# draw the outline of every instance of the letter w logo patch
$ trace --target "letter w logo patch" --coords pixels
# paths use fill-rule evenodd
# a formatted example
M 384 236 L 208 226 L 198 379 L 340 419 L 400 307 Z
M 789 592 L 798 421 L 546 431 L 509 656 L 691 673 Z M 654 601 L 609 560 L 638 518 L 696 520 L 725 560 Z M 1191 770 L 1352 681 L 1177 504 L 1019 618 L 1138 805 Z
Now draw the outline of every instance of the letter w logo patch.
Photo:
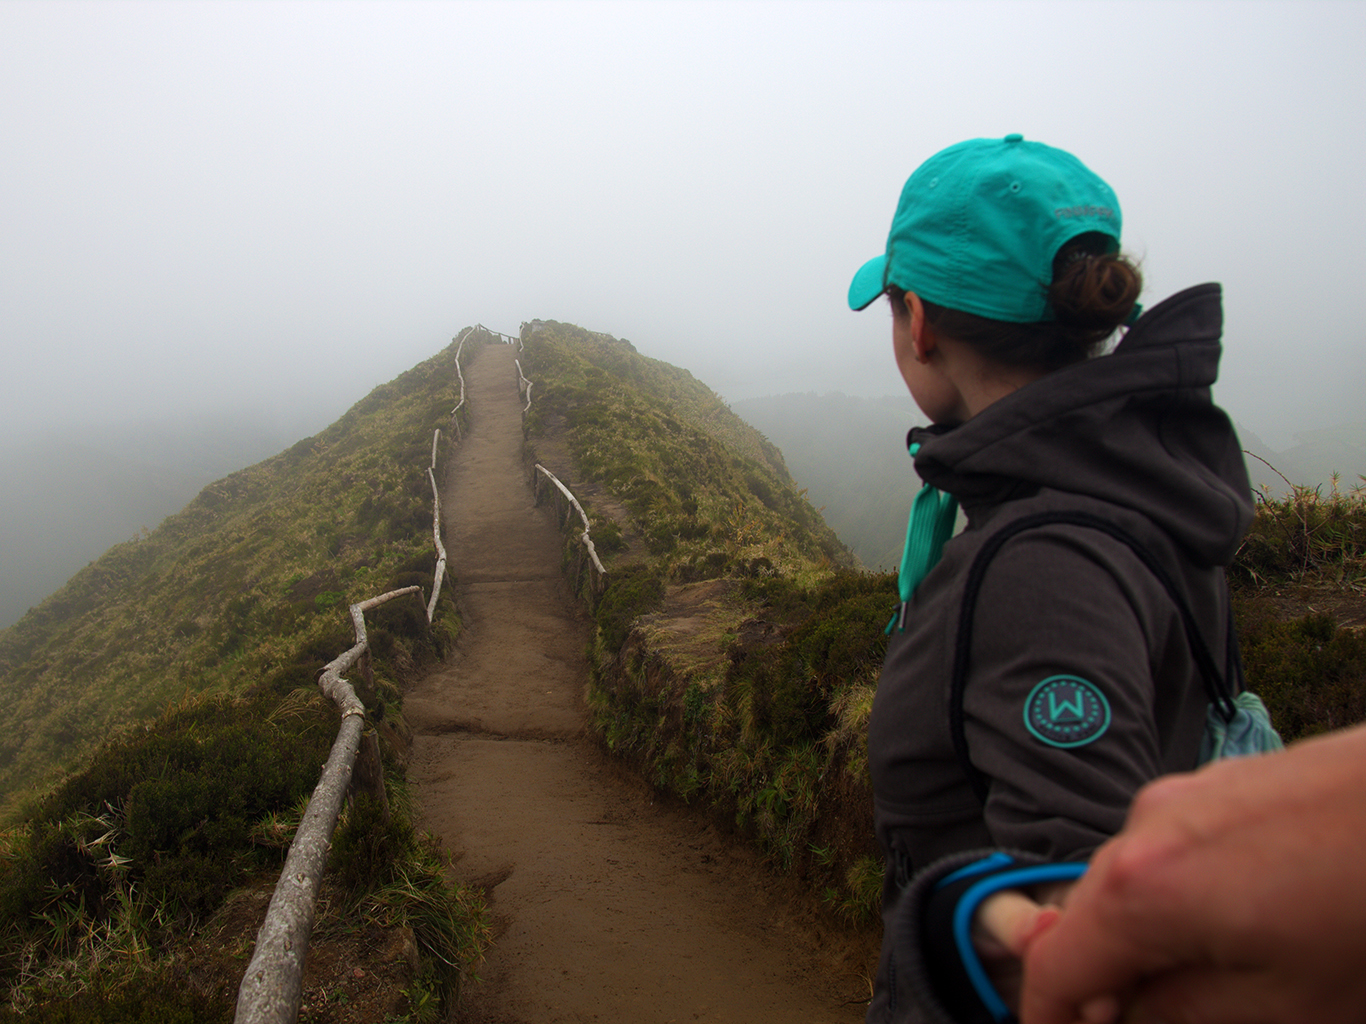
M 1080 677 L 1067 675 L 1055 675 L 1044 680 L 1034 687 L 1026 701 L 1023 711 L 1024 723 L 1031 734 L 1044 744 L 1059 748 L 1083 747 L 1104 735 L 1110 725 L 1111 712 L 1108 700 L 1096 685 Z

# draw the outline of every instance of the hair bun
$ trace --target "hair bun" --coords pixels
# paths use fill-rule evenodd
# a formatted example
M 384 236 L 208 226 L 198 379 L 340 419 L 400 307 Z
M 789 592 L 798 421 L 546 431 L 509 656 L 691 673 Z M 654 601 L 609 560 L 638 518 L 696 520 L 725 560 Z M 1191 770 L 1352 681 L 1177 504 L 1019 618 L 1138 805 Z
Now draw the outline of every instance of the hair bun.
M 1101 332 L 1095 341 L 1102 340 L 1127 321 L 1142 289 L 1142 278 L 1137 268 L 1128 258 L 1118 254 L 1096 251 L 1094 238 L 1084 235 L 1063 249 L 1055 261 L 1055 278 L 1049 290 L 1049 300 L 1059 325 L 1086 333 Z

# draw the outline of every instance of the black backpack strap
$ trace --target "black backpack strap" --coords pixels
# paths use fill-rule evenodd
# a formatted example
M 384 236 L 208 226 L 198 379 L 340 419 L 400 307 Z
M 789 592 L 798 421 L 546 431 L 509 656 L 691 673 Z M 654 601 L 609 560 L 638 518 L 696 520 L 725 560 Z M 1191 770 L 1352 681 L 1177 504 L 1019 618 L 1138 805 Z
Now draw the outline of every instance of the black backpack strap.
M 1082 511 L 1057 510 L 1037 513 L 1012 521 L 988 538 L 973 560 L 965 584 L 955 646 L 949 709 L 951 737 L 957 759 L 979 800 L 985 804 L 988 790 L 986 780 L 971 763 L 966 737 L 964 718 L 964 694 L 968 673 L 976 602 L 989 564 L 1007 541 L 1022 532 L 1042 526 L 1058 524 L 1084 527 L 1102 532 L 1127 546 L 1160 582 L 1180 614 L 1187 640 L 1204 682 L 1208 698 L 1226 720 L 1232 720 L 1235 709 L 1228 681 L 1230 675 L 1241 684 L 1242 672 L 1230 606 L 1226 660 L 1227 674 L 1220 673 L 1189 606 L 1162 562 L 1133 535 L 1107 519 Z

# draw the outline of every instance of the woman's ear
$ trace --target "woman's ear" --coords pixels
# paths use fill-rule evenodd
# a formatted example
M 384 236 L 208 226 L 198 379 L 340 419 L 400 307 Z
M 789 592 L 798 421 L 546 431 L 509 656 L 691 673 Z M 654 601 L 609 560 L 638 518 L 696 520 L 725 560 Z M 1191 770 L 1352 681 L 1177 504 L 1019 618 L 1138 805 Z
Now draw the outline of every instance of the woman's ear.
M 927 364 L 931 355 L 937 347 L 937 336 L 926 318 L 923 303 L 917 294 L 907 291 L 903 297 L 911 318 L 911 335 L 916 361 L 922 364 Z

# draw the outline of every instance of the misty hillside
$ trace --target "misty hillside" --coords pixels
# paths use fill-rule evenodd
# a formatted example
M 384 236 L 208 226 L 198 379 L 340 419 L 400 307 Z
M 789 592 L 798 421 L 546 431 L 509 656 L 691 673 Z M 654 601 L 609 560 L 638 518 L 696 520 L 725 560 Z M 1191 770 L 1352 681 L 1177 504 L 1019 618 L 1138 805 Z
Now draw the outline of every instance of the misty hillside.
M 338 711 L 316 686 L 320 668 L 356 643 L 348 605 L 405 587 L 415 590 L 366 614 L 370 668 L 359 665 L 352 680 L 365 706 L 365 730 L 382 757 L 383 801 L 372 786 L 347 804 L 333 832 L 313 943 L 333 941 L 363 915 L 366 935 L 341 956 L 346 974 L 385 958 L 387 1007 L 440 1006 L 486 941 L 483 900 L 446 876 L 447 863 L 417 831 L 403 771 L 411 735 L 401 715 L 402 689 L 448 653 L 462 626 L 448 587 L 427 609 L 438 558 L 432 533 L 434 492 L 428 466 L 444 461 L 460 423 L 457 351 L 468 364 L 494 337 L 471 327 L 449 347 L 366 396 L 330 426 L 265 460 L 210 483 L 179 512 L 102 554 L 0 636 L 0 692 L 12 721 L 0 745 L 0 1021 L 144 1020 L 226 1023 L 267 902 L 338 732 Z M 384 1012 L 328 1020 L 379 1020 Z
M 9 626 L 112 545 L 156 527 L 166 517 L 181 509 L 207 484 L 283 449 L 302 434 L 277 418 L 245 413 L 241 419 L 188 417 L 36 432 L 8 438 L 0 450 L 0 479 L 14 482 L 0 491 L 0 629 Z
M 735 412 L 760 430 L 780 448 L 791 473 L 834 530 L 868 569 L 895 570 L 899 565 L 907 515 L 920 484 L 906 450 L 905 437 L 911 426 L 926 422 L 909 395 L 870 399 L 853 397 L 839 393 L 802 393 L 751 399 L 731 403 Z
M 0 635 L 0 694 L 21 726 L 0 737 L 0 804 L 12 804 L 15 791 L 92 748 L 107 731 L 153 715 L 180 694 L 302 681 L 347 644 L 338 608 L 413 573 L 430 558 L 428 486 L 422 471 L 432 428 L 455 401 L 454 354 L 450 349 L 374 391 L 329 428 L 263 461 L 210 483 L 179 512 L 166 510 L 208 470 L 270 442 L 270 431 L 203 423 L 198 430 L 168 425 L 109 432 L 79 448 L 67 436 L 9 452 L 9 469 L 31 486 L 11 494 L 10 530 L 32 529 L 5 546 L 17 564 L 78 559 L 82 567 Z M 753 465 L 736 478 L 737 496 L 757 487 L 770 502 L 793 487 L 780 453 L 688 372 L 636 355 L 626 341 L 608 347 L 606 367 L 590 369 L 586 390 L 622 372 L 651 404 L 665 403 L 670 431 L 685 421 Z M 803 525 L 787 528 L 794 538 L 815 529 L 831 552 L 843 549 L 829 528 L 797 502 Z M 572 384 L 567 379 L 538 394 L 538 409 L 549 411 Z M 668 527 L 656 502 L 644 528 L 657 534 Z M 715 516 L 733 516 L 738 496 Z
M 444 466 L 451 440 L 433 450 L 432 428 L 449 424 L 457 389 L 454 345 L 368 395 L 328 429 L 212 484 L 156 528 L 113 547 L 0 636 L 0 691 L 13 725 L 0 740 L 0 797 L 13 828 L 0 831 L 0 979 L 11 1005 L 42 1003 L 48 1021 L 76 994 L 96 1003 L 128 992 L 127 971 L 158 980 L 135 991 L 194 1011 L 174 1019 L 219 1020 L 260 917 L 237 914 L 231 939 L 213 915 L 244 886 L 267 893 L 336 721 L 314 684 L 319 667 L 351 645 L 348 603 L 411 584 L 429 592 L 433 562 L 428 459 Z M 852 556 L 794 485 L 776 448 L 687 371 L 636 354 L 628 342 L 546 322 L 527 335 L 523 364 L 537 383 L 525 423 L 529 457 L 553 465 L 581 497 L 609 575 L 582 589 L 597 624 L 590 712 L 606 746 L 642 766 L 653 785 L 673 789 L 673 768 L 733 807 L 737 822 L 790 865 L 807 861 L 812 809 L 775 803 L 770 778 L 794 773 L 828 793 L 837 816 L 852 793 L 856 822 L 823 858 L 820 877 L 838 893 L 851 857 L 867 860 L 871 837 L 857 728 L 842 727 L 826 705 L 856 682 L 864 694 L 879 657 L 890 583 L 851 571 Z M 378 734 L 397 814 L 386 830 L 360 801 L 339 824 L 328 869 L 347 894 L 322 912 L 341 914 L 362 896 L 389 901 L 378 912 L 390 934 L 414 928 L 428 968 L 406 953 L 409 1000 L 451 984 L 485 939 L 478 896 L 446 889 L 444 864 L 414 834 L 404 783 L 403 687 L 450 649 L 462 626 L 448 588 L 429 629 L 419 601 L 398 600 L 366 616 L 376 679 L 365 699 L 366 721 Z M 213 972 L 216 997 L 190 982 L 181 952 L 200 924 L 212 920 L 216 931 L 191 972 Z M 687 649 L 706 660 L 705 672 L 667 643 L 682 593 Z M 583 570 L 578 524 L 565 523 L 566 572 Z M 415 929 L 411 911 L 456 932 L 432 947 L 430 922 Z M 81 931 L 78 941 L 43 926 L 55 913 Z M 653 646 L 648 668 L 627 651 L 629 637 Z M 671 688 L 666 708 L 643 688 L 661 684 Z
M 12 808 L 17 793 L 63 764 L 86 755 L 110 732 L 153 716 L 186 694 L 284 688 L 311 681 L 318 668 L 352 643 L 344 611 L 348 602 L 415 581 L 431 588 L 431 493 L 426 475 L 434 429 L 448 419 L 458 393 L 453 346 L 388 384 L 376 388 L 330 427 L 272 457 L 212 482 L 185 506 L 143 534 L 137 526 L 68 581 L 0 635 L 0 694 L 15 725 L 0 738 L 0 805 Z M 129 465 L 94 454 L 93 498 L 128 501 L 122 512 L 108 513 L 81 497 L 69 502 L 77 519 L 126 516 L 140 505 L 129 489 L 142 485 L 148 502 L 170 497 L 191 478 L 187 469 L 155 494 L 142 465 L 126 480 L 114 472 Z M 223 438 L 205 437 L 197 451 L 208 459 Z

